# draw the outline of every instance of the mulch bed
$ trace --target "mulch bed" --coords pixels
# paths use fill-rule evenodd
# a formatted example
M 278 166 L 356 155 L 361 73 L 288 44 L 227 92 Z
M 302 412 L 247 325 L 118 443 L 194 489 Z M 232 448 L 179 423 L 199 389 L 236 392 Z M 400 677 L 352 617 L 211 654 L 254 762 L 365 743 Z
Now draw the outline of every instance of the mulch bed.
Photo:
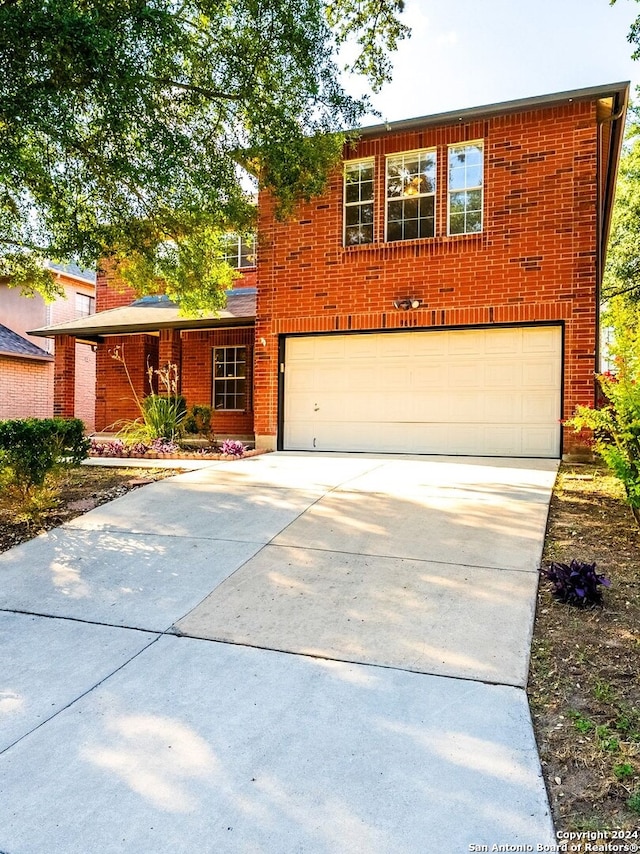
M 640 823 L 640 530 L 624 500 L 620 484 L 603 469 L 593 465 L 562 465 L 551 504 L 544 555 L 545 565 L 552 561 L 568 563 L 573 559 L 597 564 L 597 571 L 611 579 L 611 588 L 604 590 L 602 606 L 582 609 L 560 603 L 551 594 L 550 585 L 542 579 L 539 587 L 528 691 L 539 750 L 557 830 L 637 830 Z

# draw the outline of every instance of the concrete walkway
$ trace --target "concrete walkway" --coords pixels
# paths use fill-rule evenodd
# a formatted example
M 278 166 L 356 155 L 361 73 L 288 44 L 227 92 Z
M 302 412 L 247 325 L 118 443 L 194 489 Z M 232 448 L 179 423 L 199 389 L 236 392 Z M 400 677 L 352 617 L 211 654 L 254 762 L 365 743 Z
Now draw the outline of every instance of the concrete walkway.
M 555 461 L 322 454 L 272 454 L 235 462 L 219 462 L 140 489 L 0 556 L 0 851 L 6 854 L 208 852 L 427 854 L 457 854 L 484 845 L 552 845 L 555 840 L 524 691 L 541 552 Z

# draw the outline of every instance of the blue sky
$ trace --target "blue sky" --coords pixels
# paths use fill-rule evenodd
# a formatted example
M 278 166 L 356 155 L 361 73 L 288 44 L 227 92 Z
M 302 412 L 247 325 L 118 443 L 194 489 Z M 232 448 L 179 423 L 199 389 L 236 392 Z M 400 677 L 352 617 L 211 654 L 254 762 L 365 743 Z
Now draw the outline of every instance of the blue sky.
M 394 80 L 371 100 L 386 120 L 397 120 L 462 108 L 628 80 L 640 84 L 640 61 L 631 61 L 632 48 L 626 39 L 631 22 L 640 14 L 640 1 L 620 0 L 611 8 L 607 0 L 427 0 L 406 0 L 404 19 L 413 29 L 412 37 L 402 43 L 394 58 Z M 360 80 L 354 80 L 347 86 L 353 94 L 359 94 L 363 87 Z M 378 122 L 375 117 L 364 124 Z

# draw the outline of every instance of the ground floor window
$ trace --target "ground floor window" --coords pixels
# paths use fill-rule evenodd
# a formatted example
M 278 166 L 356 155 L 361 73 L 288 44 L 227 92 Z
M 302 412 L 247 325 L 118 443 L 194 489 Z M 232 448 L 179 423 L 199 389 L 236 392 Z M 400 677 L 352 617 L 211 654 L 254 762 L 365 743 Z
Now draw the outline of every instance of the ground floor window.
M 215 410 L 240 410 L 245 411 L 247 407 L 247 347 L 217 347 L 213 349 L 213 405 Z

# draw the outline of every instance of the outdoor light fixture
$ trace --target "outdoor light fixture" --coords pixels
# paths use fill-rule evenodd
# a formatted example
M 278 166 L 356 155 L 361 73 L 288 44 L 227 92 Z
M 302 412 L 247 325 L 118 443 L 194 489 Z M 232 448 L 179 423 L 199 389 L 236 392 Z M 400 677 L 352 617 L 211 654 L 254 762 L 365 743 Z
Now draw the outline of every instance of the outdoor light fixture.
M 403 298 L 392 301 L 393 302 L 394 307 L 399 310 L 407 311 L 411 309 L 416 309 L 420 307 L 423 301 L 419 299 Z

